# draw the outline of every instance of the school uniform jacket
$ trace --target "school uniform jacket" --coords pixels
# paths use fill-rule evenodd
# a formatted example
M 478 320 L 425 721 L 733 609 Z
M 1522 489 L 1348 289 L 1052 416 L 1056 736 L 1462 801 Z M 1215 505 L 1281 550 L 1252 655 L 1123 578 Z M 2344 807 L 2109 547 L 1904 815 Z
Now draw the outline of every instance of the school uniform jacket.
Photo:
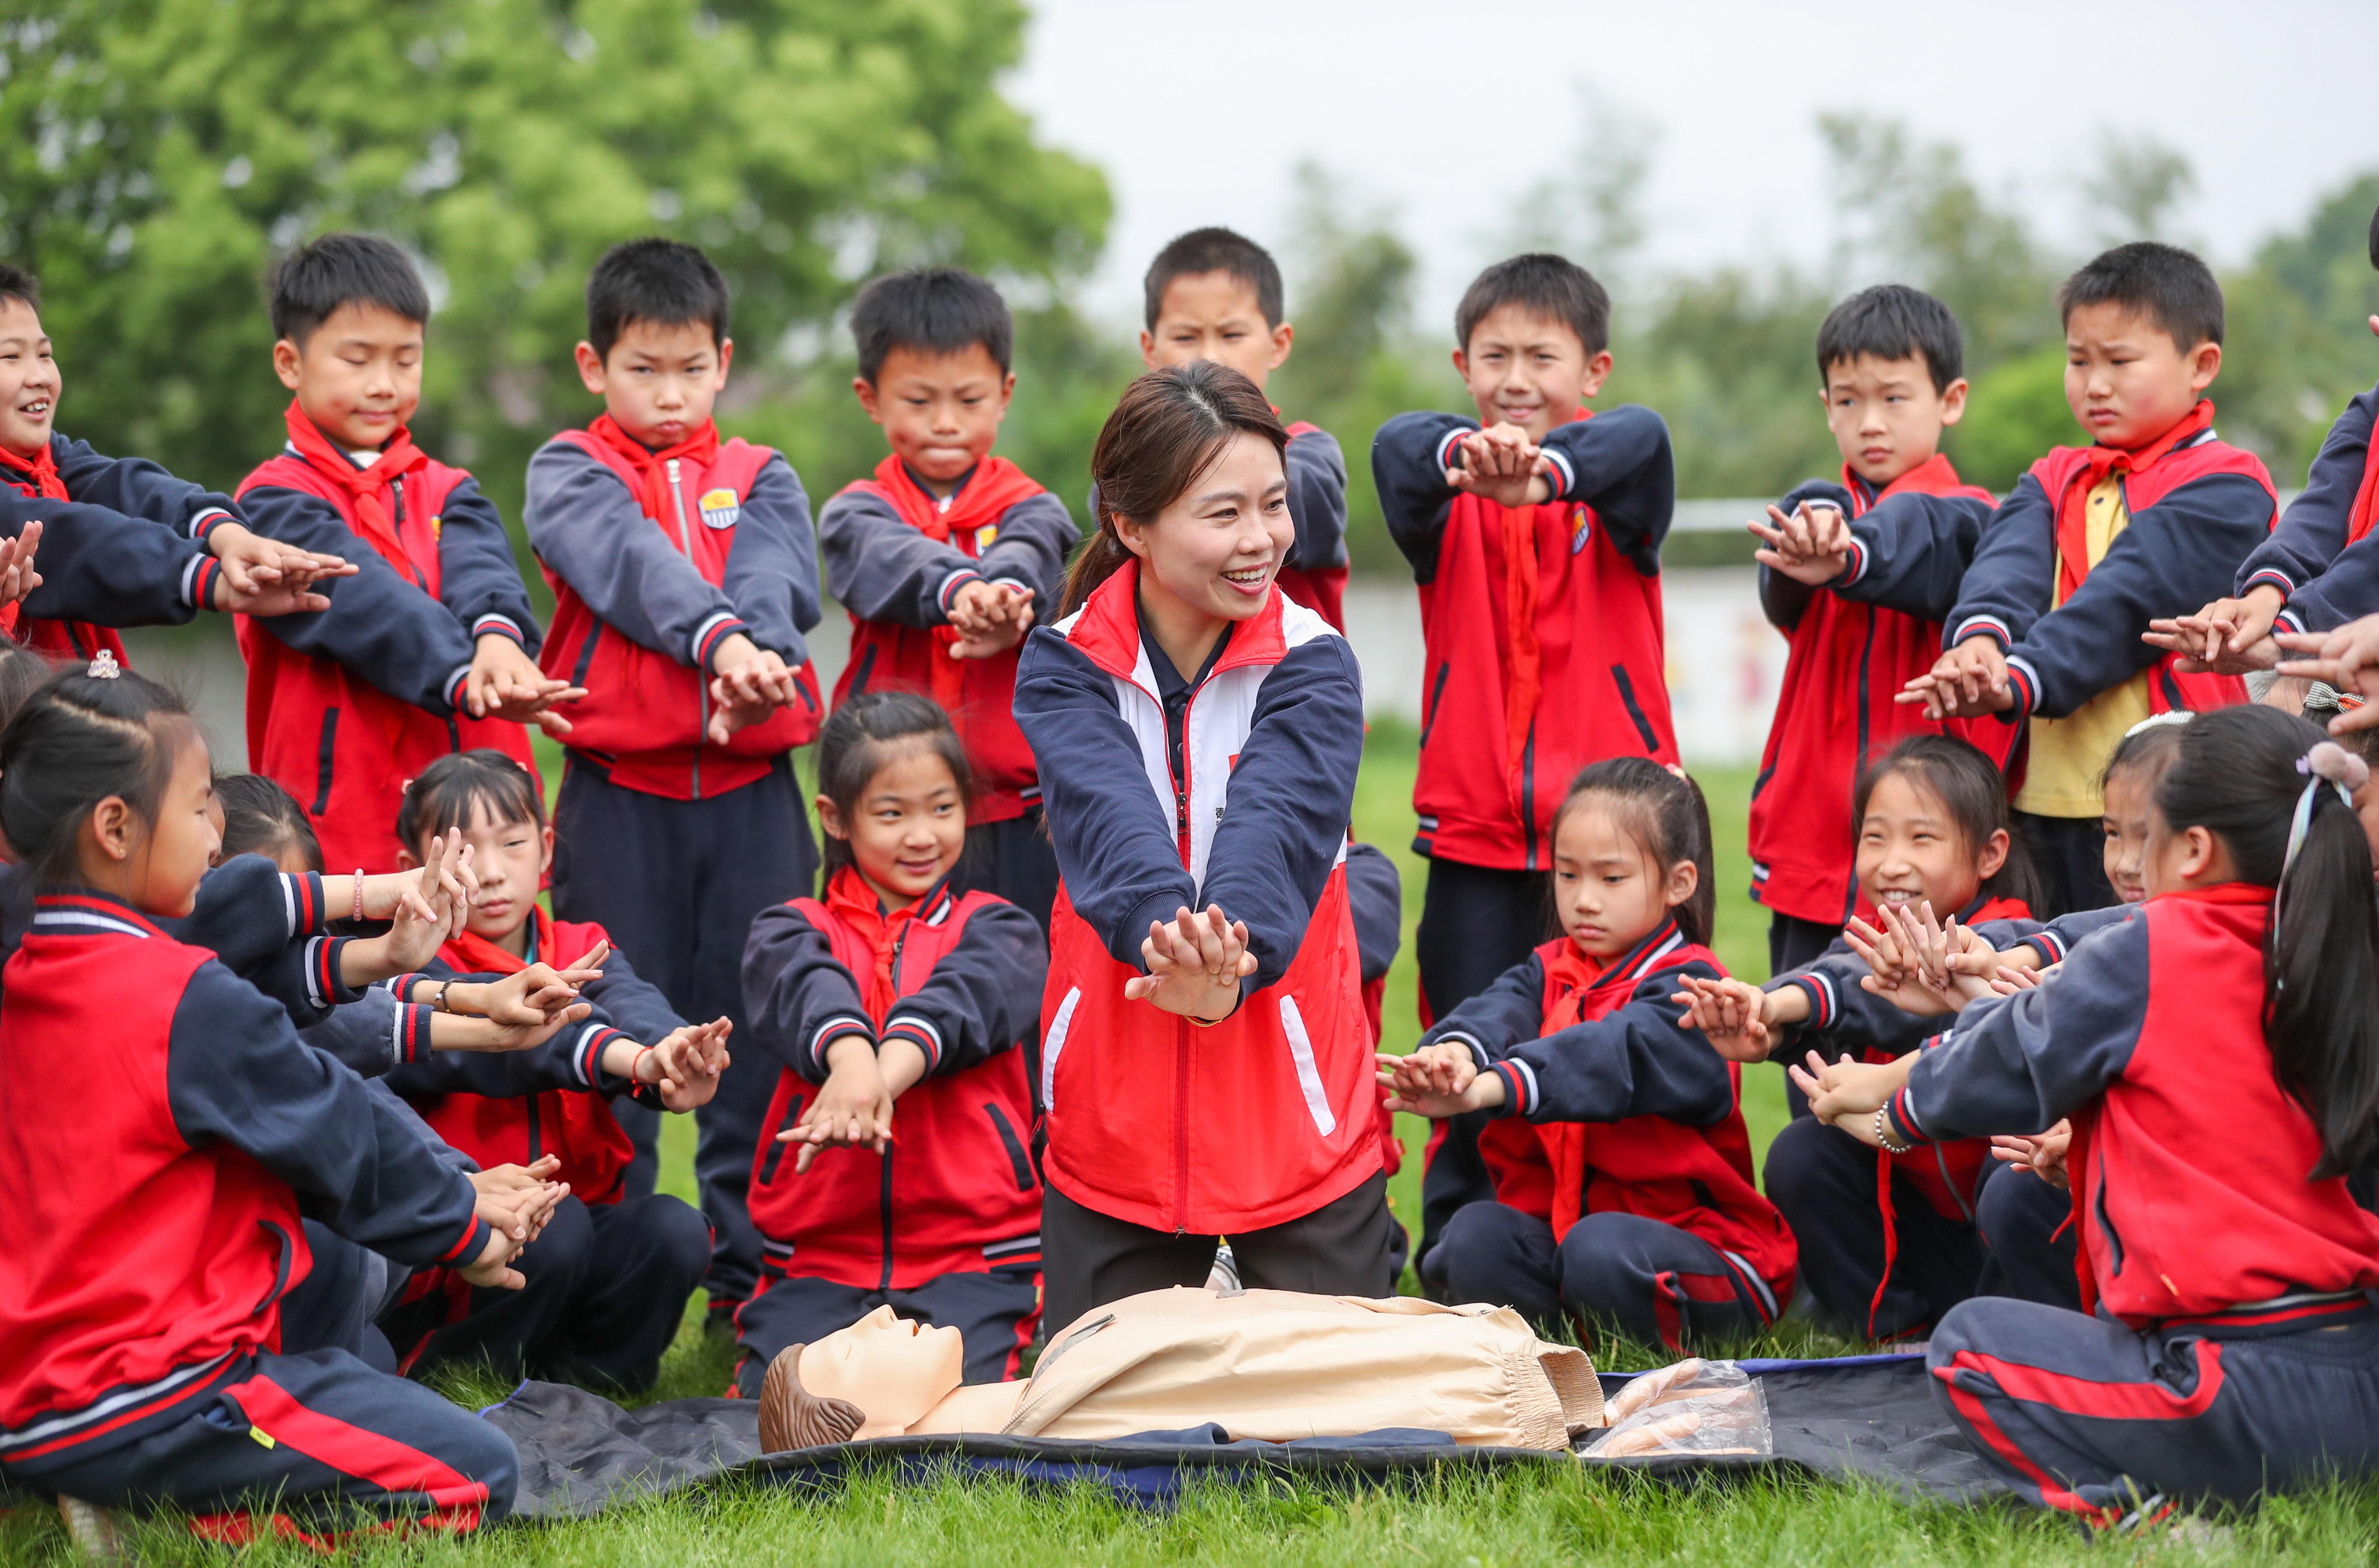
M 26 1461 L 83 1445 L 112 1446 L 171 1423 L 240 1373 L 242 1357 L 280 1350 L 279 1302 L 311 1267 L 302 1220 L 309 1218 L 401 1263 L 456 1265 L 475 1260 L 489 1237 L 468 1180 L 444 1166 L 342 1066 L 299 1043 L 284 1015 L 202 949 L 175 941 L 139 910 L 94 893 L 42 895 L 31 928 L 6 966 L 0 1005 L 0 1185 L 11 1197 L 0 1209 L 0 1461 Z
M 1419 583 L 1425 645 L 1424 702 L 1415 808 L 1419 819 L 1415 851 L 1489 868 L 1542 870 L 1552 865 L 1551 820 L 1581 766 L 1618 754 L 1677 760 L 1665 683 L 1659 554 L 1673 511 L 1674 483 L 1668 429 L 1656 413 L 1631 404 L 1558 427 L 1541 445 L 1553 463 L 1554 496 L 1546 505 L 1509 510 L 1450 488 L 1443 477 L 1478 421 L 1433 412 L 1399 415 L 1378 432 L 1371 461 L 1386 523 Z
M 2234 592 L 2241 596 L 2261 584 L 2277 587 L 2286 600 L 2276 624 L 2283 630 L 2324 633 L 2379 609 L 2379 545 L 2365 545 L 2379 510 L 2379 445 L 2373 441 L 2374 414 L 2379 414 L 2379 387 L 2352 398 L 2333 425 L 2310 468 L 2305 488 L 2288 508 L 2272 537 L 2250 555 L 2240 569 Z
M 764 1277 L 813 1276 L 871 1290 L 911 1290 L 948 1273 L 1039 1264 L 1041 1187 L 1027 1151 L 1033 1116 L 1022 1043 L 1034 1031 L 1048 959 L 1038 926 L 1026 912 L 985 892 L 953 895 L 945 884 L 890 914 L 848 866 L 830 877 L 824 900 L 798 899 L 756 916 L 744 954 L 743 980 L 750 1032 L 782 1066 L 754 1164 L 749 1209 L 764 1240 Z M 796 1173 L 798 1146 L 779 1141 L 828 1075 L 824 1046 L 848 1034 L 871 1043 L 903 1039 L 924 1054 L 927 1073 L 895 1102 L 892 1148 L 822 1150 L 807 1172 Z
M 1810 480 L 1783 498 L 1779 506 L 1789 513 L 1805 502 L 1834 505 L 1851 522 L 1853 540 L 1846 570 L 1829 585 L 1813 587 L 1764 566 L 1758 570 L 1763 609 L 1792 647 L 1754 790 L 1748 828 L 1755 899 L 1791 917 L 1835 925 L 1867 911 L 1856 886 L 1853 811 L 1857 777 L 1866 765 L 1908 734 L 1949 732 L 1969 739 L 2003 760 L 2017 729 L 2003 717 L 1944 722 L 1926 718 L 1921 706 L 1894 701 L 1908 681 L 1928 670 L 1939 655 L 1940 620 L 1953 606 L 1959 580 L 1994 501 L 1987 491 L 1960 482 L 1947 457 L 1938 455 L 1878 490 L 1845 464 L 1841 484 Z M 1897 505 L 1898 497 L 1914 492 L 1939 498 L 1940 505 L 1924 509 Z
M 1987 522 L 1942 639 L 1945 649 L 1976 636 L 1989 637 L 2006 655 L 2015 703 L 2011 719 L 2065 717 L 2109 689 L 2155 666 L 2149 694 L 2152 711 L 2201 710 L 2246 700 L 2237 677 L 2180 674 L 2177 658 L 2140 640 L 2149 619 L 2189 611 L 2229 592 L 2240 562 L 2269 537 L 2276 511 L 2274 484 L 2260 459 L 2215 438 L 2211 403 L 2202 401 L 2192 415 L 2136 453 L 2117 453 L 2103 448 L 2057 448 L 2034 464 Z M 2129 524 L 2060 603 L 2052 597 L 2060 574 L 2059 518 L 2082 504 L 2102 464 L 2112 462 L 2121 475 Z
M 593 1013 L 533 1050 L 503 1053 L 430 1052 L 423 1010 L 404 1008 L 391 1027 L 418 1027 L 390 1048 L 405 1057 L 386 1075 L 391 1087 L 409 1101 L 441 1138 L 485 1167 L 555 1155 L 562 1164 L 554 1179 L 570 1182 L 573 1195 L 594 1206 L 619 1202 L 634 1148 L 610 1110 L 610 1099 L 625 1092 L 641 1104 L 658 1105 L 651 1089 L 609 1074 L 600 1067 L 604 1047 L 622 1037 L 650 1046 L 683 1025 L 657 989 L 637 976 L 616 948 L 605 959 L 603 974 L 581 990 Z M 410 995 L 414 981 L 456 978 L 496 979 L 541 960 L 561 968 L 608 938 L 600 925 L 548 921 L 539 911 L 532 913 L 526 959 L 519 959 L 471 933 L 449 942 L 429 970 L 387 983 L 399 996 Z
M 719 438 L 714 423 L 676 447 L 656 452 L 634 440 L 606 414 L 586 429 L 565 430 L 540 448 L 529 465 L 524 524 L 556 601 L 552 630 L 539 662 L 544 674 L 588 690 L 571 710 L 570 755 L 627 789 L 682 801 L 715 796 L 764 778 L 783 754 L 815 737 L 822 708 L 803 634 L 821 619 L 808 499 L 791 465 L 772 449 Z M 719 645 L 736 632 L 795 667 L 798 700 L 719 745 L 709 741 L 711 661 Z
M 894 688 L 927 694 L 948 714 L 964 742 L 973 774 L 971 824 L 1013 820 L 1041 800 L 1033 756 L 1012 716 L 1014 676 L 1020 646 L 987 658 L 960 660 L 948 655 L 958 634 L 948 623 L 950 600 L 965 585 L 986 581 L 1020 589 L 1033 597 L 1036 621 L 1054 614 L 1067 557 L 1080 534 L 1063 503 L 1004 458 L 984 457 L 949 498 L 936 498 L 894 454 L 829 500 L 818 516 L 827 589 L 852 615 L 851 655 L 832 696 L 836 706 L 865 690 Z
M 1048 1132 L 1044 1176 L 1083 1206 L 1147 1227 L 1212 1236 L 1286 1223 L 1346 1194 L 1381 1168 L 1368 1027 L 1342 862 L 1362 737 L 1360 675 L 1350 649 L 1316 614 L 1274 593 L 1255 618 L 1238 623 L 1183 713 L 1183 778 L 1172 776 L 1165 719 L 1135 611 L 1137 565 L 1128 563 L 1101 585 L 1077 616 L 1033 633 L 1018 672 L 1016 717 L 1038 755 L 1061 884 L 1053 914 L 1040 1083 Z M 1247 925 L 1257 965 L 1229 1018 L 1206 1028 L 1123 995 L 1152 922 L 1211 904 Z
M 474 719 L 459 705 L 478 635 L 504 634 L 534 653 L 538 634 L 501 520 L 467 474 L 421 456 L 402 432 L 370 469 L 358 467 L 293 405 L 286 414 L 290 442 L 241 482 L 238 498 L 255 530 L 296 548 L 338 555 L 359 567 L 357 575 L 319 584 L 330 609 L 266 619 L 238 618 L 238 640 L 248 664 L 247 730 L 250 767 L 275 779 L 305 807 L 329 865 L 392 871 L 397 849 L 393 829 L 405 784 L 441 754 L 480 747 L 499 749 L 536 772 L 524 726 L 505 719 Z
M 0 537 L 17 537 L 30 521 L 42 522 L 44 533 L 36 564 L 43 584 L 17 604 L 0 608 L 0 630 L 54 659 L 88 660 L 104 649 L 127 665 L 116 627 L 187 623 L 199 609 L 210 607 L 220 566 L 200 537 L 97 503 L 65 500 L 62 484 L 35 482 L 20 472 L 0 467 Z M 116 487 L 99 485 L 92 488 L 135 504 L 147 497 L 115 494 Z M 199 520 L 202 530 L 223 514 L 211 513 Z
M 2265 936 L 2272 911 L 2272 889 L 2231 884 L 2157 898 L 2074 947 L 2059 972 L 2036 988 L 1968 1007 L 1941 1043 L 1920 1057 L 1887 1109 L 1901 1135 L 1925 1140 L 1995 1133 L 2031 1134 L 2070 1116 L 2074 1132 L 2067 1161 L 2080 1231 L 2084 1301 L 2137 1331 L 2204 1321 L 2270 1325 L 2361 1309 L 2379 1280 L 2379 1218 L 2357 1206 L 2345 1178 L 2307 1179 L 2322 1154 L 2316 1124 L 2276 1083 L 2263 1029 Z

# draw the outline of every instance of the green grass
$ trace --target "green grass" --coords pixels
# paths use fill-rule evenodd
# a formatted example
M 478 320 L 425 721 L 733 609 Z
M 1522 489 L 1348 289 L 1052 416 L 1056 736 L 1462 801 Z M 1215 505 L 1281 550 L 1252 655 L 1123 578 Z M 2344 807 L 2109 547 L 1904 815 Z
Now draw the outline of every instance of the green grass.
M 2379 1489 L 2278 1500 L 2252 1516 L 2141 1541 L 2086 1542 L 2063 1520 L 2006 1505 L 1966 1510 L 1912 1504 L 1871 1488 L 1778 1478 L 1678 1489 L 1583 1468 L 1490 1477 L 1436 1474 L 1389 1490 L 1346 1492 L 1309 1486 L 1201 1487 L 1167 1514 L 1123 1509 L 1095 1489 L 1032 1493 L 1009 1482 L 952 1479 L 912 1489 L 868 1476 L 827 1495 L 740 1488 L 694 1501 L 644 1502 L 577 1525 L 511 1526 L 480 1538 L 365 1542 L 343 1555 L 377 1563 L 702 1568 L 711 1564 L 983 1564 L 1017 1562 L 1186 1564 L 1393 1562 L 1487 1568 L 1542 1562 L 1652 1563 L 1735 1568 L 1745 1562 L 1914 1568 L 2078 1562 L 2370 1564 L 2379 1553 Z M 1384 1031 L 1390 1050 L 1408 1049 L 1418 1032 L 1411 945 L 1426 866 L 1409 852 L 1414 735 L 1404 726 L 1373 729 L 1356 806 L 1358 834 L 1395 855 L 1406 878 L 1406 945 L 1389 979 Z M 1748 901 L 1742 838 L 1750 778 L 1746 769 L 1699 773 L 1714 818 L 1720 891 L 1716 947 L 1732 972 L 1765 976 L 1765 914 Z M 697 1296 L 652 1398 L 717 1393 L 727 1385 L 731 1350 L 699 1333 Z M 0 1564 L 75 1562 L 51 1510 L 30 1504 L 0 1514 Z M 139 1526 L 134 1543 L 142 1562 L 219 1563 L 225 1555 L 162 1520 Z M 1785 1117 L 1780 1073 L 1757 1067 L 1745 1076 L 1745 1112 L 1759 1152 Z M 1719 1352 L 1812 1356 L 1842 1353 L 1843 1345 L 1790 1318 L 1773 1333 Z M 672 1116 L 663 1133 L 662 1188 L 692 1200 L 692 1126 Z M 1421 1121 L 1404 1118 L 1408 1158 L 1391 1192 L 1398 1215 L 1417 1221 Z M 465 1375 L 441 1386 L 474 1408 L 502 1397 L 502 1384 Z M 1665 1359 L 1646 1346 L 1601 1345 L 1598 1364 L 1624 1370 Z M 243 1554 L 258 1562 L 314 1562 L 302 1548 L 268 1544 Z

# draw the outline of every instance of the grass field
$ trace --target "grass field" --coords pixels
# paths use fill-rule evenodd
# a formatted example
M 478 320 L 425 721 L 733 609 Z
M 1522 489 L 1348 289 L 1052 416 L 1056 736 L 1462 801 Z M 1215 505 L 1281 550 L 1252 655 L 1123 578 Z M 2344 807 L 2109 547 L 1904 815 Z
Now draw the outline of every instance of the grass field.
M 1126 1510 L 1091 1488 L 1053 1494 L 977 1480 L 904 1490 L 873 1478 L 821 1497 L 756 1490 L 624 1508 L 582 1525 L 508 1527 L 470 1540 L 368 1541 L 343 1555 L 376 1563 L 705 1568 L 712 1564 L 984 1564 L 1018 1562 L 1187 1564 L 1395 1562 L 1489 1568 L 1531 1563 L 1734 1565 L 1750 1562 L 1924 1568 L 1931 1564 L 2272 1562 L 2369 1565 L 2379 1553 L 2379 1490 L 2281 1500 L 2251 1517 L 2140 1540 L 2088 1542 L 2062 1520 L 2010 1507 L 1962 1510 L 1911 1505 L 1866 1488 L 1783 1480 L 1675 1489 L 1583 1469 L 1492 1478 L 1438 1477 L 1392 1491 L 1338 1492 L 1307 1486 L 1200 1490 L 1165 1514 Z M 1409 851 L 1414 735 L 1402 726 L 1379 725 L 1372 732 L 1356 811 L 1359 836 L 1390 849 L 1405 874 L 1407 946 L 1391 975 L 1385 1014 L 1389 1048 L 1407 1049 L 1417 1033 L 1411 940 L 1424 867 Z M 1720 888 L 1717 950 L 1733 973 L 1765 976 L 1765 915 L 1747 900 L 1743 834 L 1750 774 L 1721 770 L 1699 775 L 1713 811 Z M 698 1296 L 653 1397 L 719 1393 L 729 1377 L 729 1347 L 697 1333 Z M 29 1505 L 0 1515 L 0 1564 L 74 1562 L 51 1510 Z M 141 1526 L 134 1541 L 142 1562 L 219 1562 L 224 1554 L 163 1521 Z M 1785 1116 L 1780 1073 L 1757 1067 L 1745 1074 L 1745 1107 L 1760 1151 Z M 1786 1355 L 1829 1355 L 1847 1348 L 1790 1318 L 1773 1334 L 1729 1350 Z M 691 1126 L 670 1117 L 663 1143 L 663 1186 L 691 1200 Z M 1398 1215 L 1418 1219 L 1419 1121 L 1407 1117 L 1407 1163 L 1391 1190 Z M 474 1408 L 503 1397 L 502 1386 L 458 1379 L 446 1392 Z M 1605 1347 L 1600 1364 L 1621 1370 L 1658 1360 L 1640 1347 Z M 272 1544 L 248 1550 L 246 1562 L 312 1562 L 301 1547 Z

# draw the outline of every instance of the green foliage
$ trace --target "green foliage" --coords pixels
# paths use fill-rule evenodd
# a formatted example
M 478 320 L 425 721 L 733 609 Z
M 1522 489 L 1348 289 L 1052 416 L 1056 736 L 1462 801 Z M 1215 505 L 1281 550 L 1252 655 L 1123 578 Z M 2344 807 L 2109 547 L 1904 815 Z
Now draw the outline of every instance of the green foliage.
M 66 378 L 66 428 L 223 485 L 278 445 L 284 393 L 272 375 L 258 283 L 272 257 L 310 234 L 354 225 L 392 235 L 422 258 L 439 304 L 418 433 L 430 449 L 484 469 L 499 500 L 515 499 L 526 456 L 554 428 L 592 412 L 569 367 L 587 267 L 612 242 L 656 230 L 704 245 L 735 287 L 743 398 L 770 401 L 790 371 L 779 347 L 796 328 L 824 322 L 858 280 L 883 267 L 928 259 L 967 264 L 1049 295 L 1098 255 L 1111 202 L 1098 170 L 1034 143 L 1030 124 L 991 85 L 1020 55 L 1024 10 L 1015 0 L 744 0 L 706 6 L 694 0 L 38 0 L 0 30 L 0 252 L 42 273 Z
M 2001 492 L 2011 488 L 2031 464 L 2053 446 L 2075 444 L 2080 436 L 2064 392 L 2065 351 L 2061 342 L 2050 342 L 2013 359 L 2005 360 L 1973 380 L 1965 416 L 1950 431 L 1946 448 L 1964 478 Z

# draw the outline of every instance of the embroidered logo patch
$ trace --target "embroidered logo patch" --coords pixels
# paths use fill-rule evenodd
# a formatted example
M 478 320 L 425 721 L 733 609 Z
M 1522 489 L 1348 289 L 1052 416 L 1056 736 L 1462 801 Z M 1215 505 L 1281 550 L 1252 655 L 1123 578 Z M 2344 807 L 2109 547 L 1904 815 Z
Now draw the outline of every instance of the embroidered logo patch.
M 1574 506 L 1570 521 L 1571 535 L 1570 552 L 1574 555 L 1579 553 L 1585 547 L 1591 534 L 1591 514 L 1583 503 Z
M 697 504 L 701 518 L 706 526 L 715 530 L 733 528 L 740 517 L 740 499 L 733 489 L 722 488 L 706 491 L 700 497 Z
M 998 536 L 998 525 L 995 523 L 983 525 L 975 531 L 975 542 L 978 554 L 991 546 Z

